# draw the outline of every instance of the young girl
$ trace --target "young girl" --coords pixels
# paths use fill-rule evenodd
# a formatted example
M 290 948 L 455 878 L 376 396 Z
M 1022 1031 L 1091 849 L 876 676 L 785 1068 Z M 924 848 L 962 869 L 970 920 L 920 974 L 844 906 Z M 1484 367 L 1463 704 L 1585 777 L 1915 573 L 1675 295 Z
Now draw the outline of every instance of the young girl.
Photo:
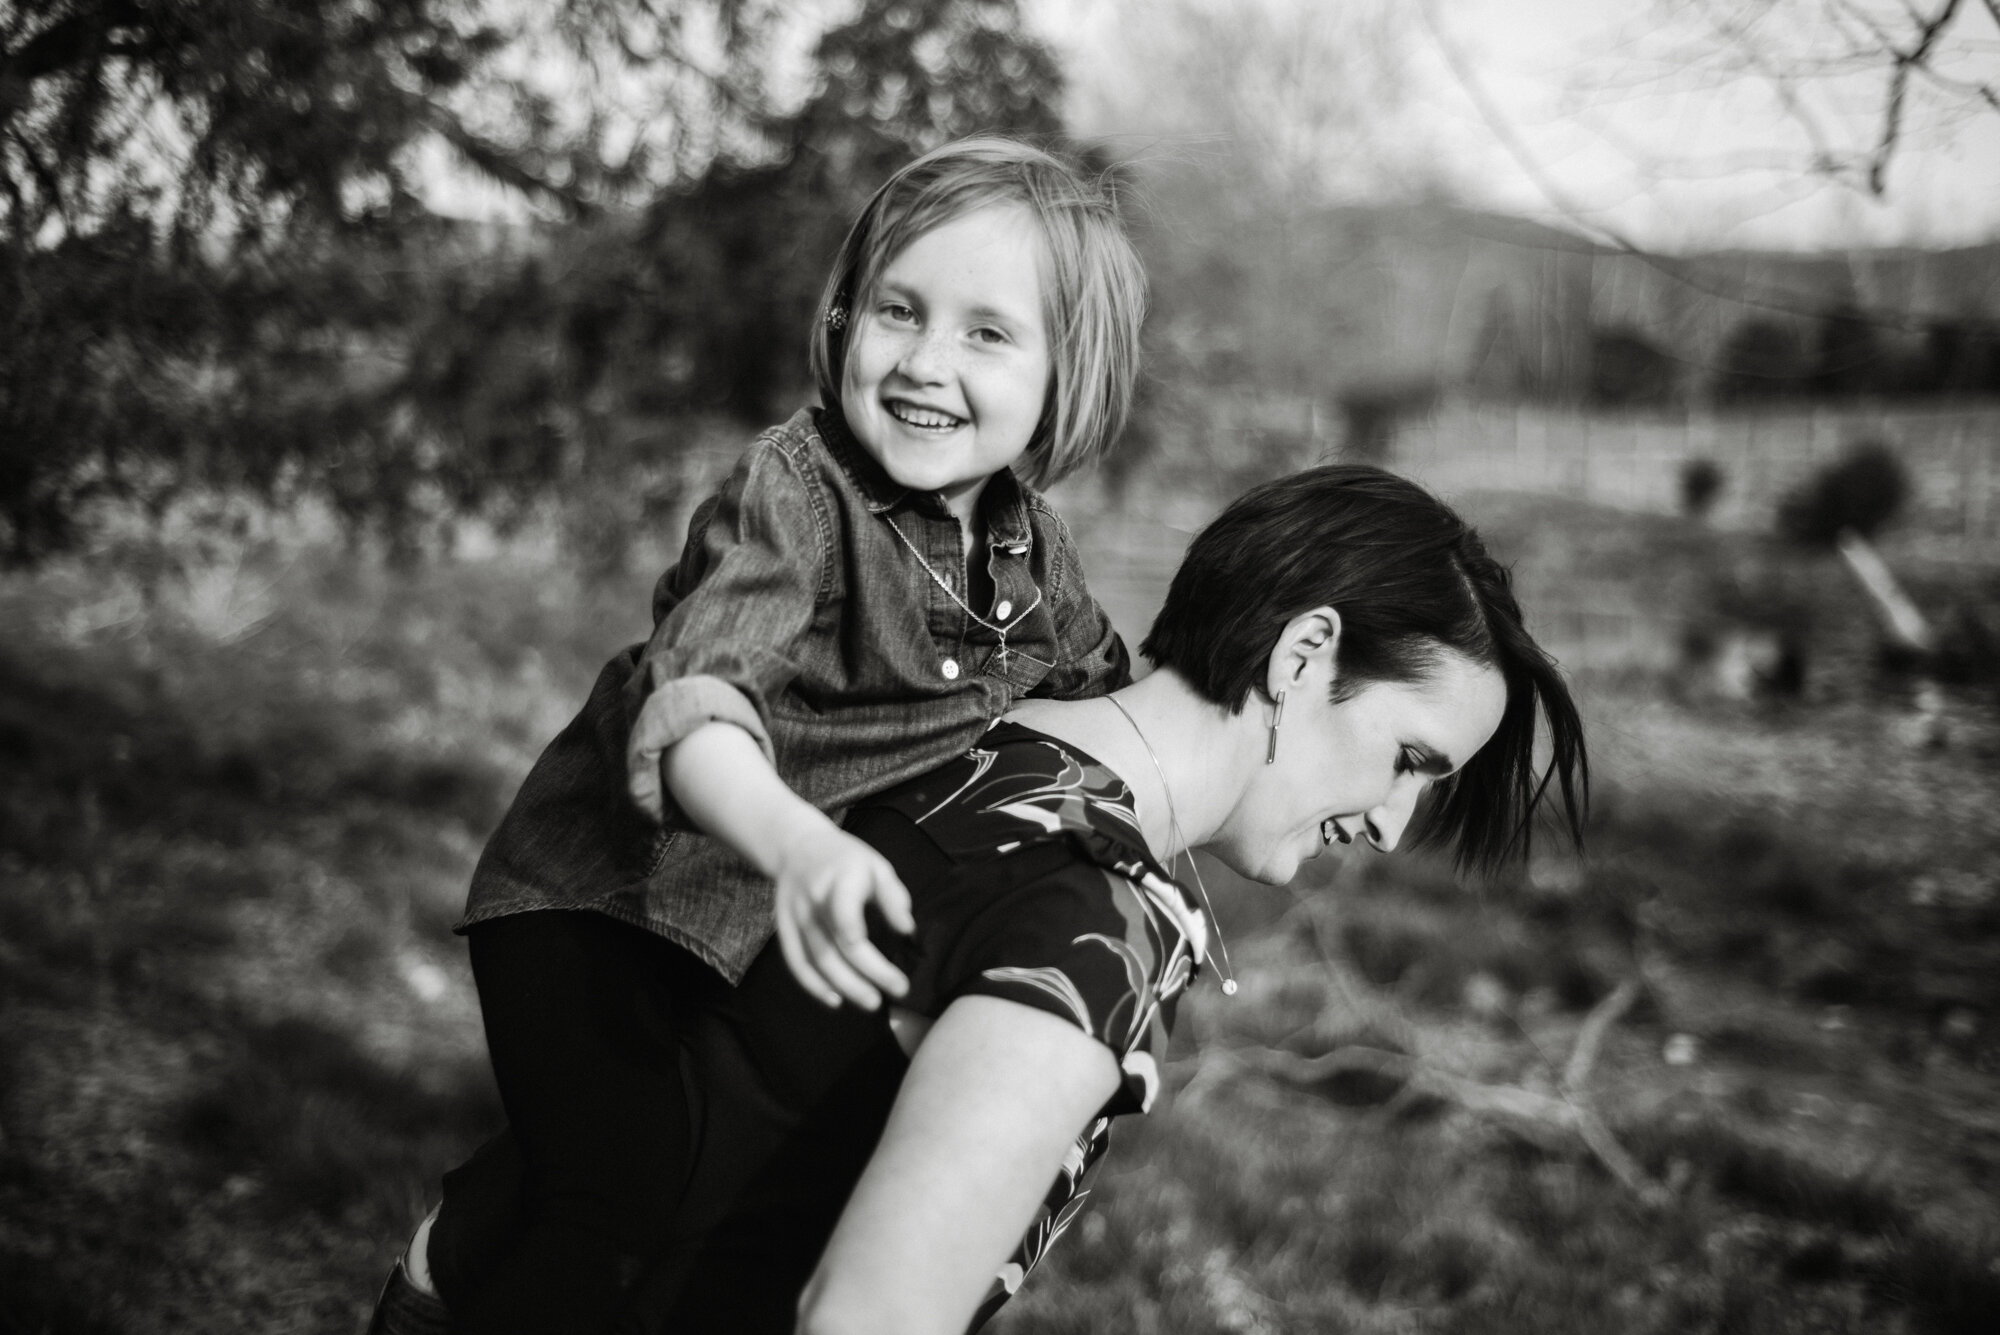
M 1026 145 L 988 137 L 944 146 L 901 170 L 875 194 L 849 233 L 829 279 L 809 355 L 823 404 L 763 434 L 691 522 L 682 558 L 655 589 L 653 637 L 609 662 L 580 713 L 542 755 L 479 861 L 460 931 L 467 935 L 496 1079 L 522 1163 L 521 1232 L 471 1293 L 448 1292 L 454 1332 L 604 1330 L 663 1243 L 699 1135 L 717 1136 L 690 1107 L 679 1068 L 689 1015 L 728 1012 L 778 1072 L 811 1036 L 783 974 L 743 976 L 775 928 L 787 966 L 813 998 L 873 1008 L 908 982 L 867 940 L 866 908 L 909 931 L 909 899 L 886 860 L 835 824 L 843 809 L 959 755 L 1019 698 L 1098 696 L 1129 681 L 1126 650 L 1084 587 L 1067 529 L 1034 490 L 1102 453 L 1122 428 L 1136 373 L 1144 278 L 1109 197 L 1068 163 Z M 389 1282 L 373 1330 L 441 1329 L 442 1312 L 426 1281 L 428 1219 Z

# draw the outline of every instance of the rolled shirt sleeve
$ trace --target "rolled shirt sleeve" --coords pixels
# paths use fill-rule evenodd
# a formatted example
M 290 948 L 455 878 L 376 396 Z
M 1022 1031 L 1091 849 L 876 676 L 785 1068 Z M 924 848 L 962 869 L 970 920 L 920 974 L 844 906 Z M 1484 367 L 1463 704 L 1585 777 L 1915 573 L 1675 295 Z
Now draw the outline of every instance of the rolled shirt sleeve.
M 695 515 L 681 561 L 663 576 L 655 594 L 655 627 L 624 690 L 629 754 L 657 756 L 708 721 L 724 721 L 744 728 L 775 763 L 769 727 L 772 705 L 798 672 L 793 645 L 810 627 L 823 594 L 831 562 L 831 521 L 827 502 L 780 451 L 760 446 L 749 451 L 714 498 Z M 686 825 L 669 798 L 669 823 Z

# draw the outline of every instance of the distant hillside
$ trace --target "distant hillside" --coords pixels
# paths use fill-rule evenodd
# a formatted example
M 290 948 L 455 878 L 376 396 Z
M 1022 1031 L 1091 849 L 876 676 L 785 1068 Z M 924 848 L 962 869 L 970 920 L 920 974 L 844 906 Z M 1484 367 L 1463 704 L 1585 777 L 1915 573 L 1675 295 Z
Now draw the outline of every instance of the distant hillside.
M 1948 251 L 1862 250 L 1817 254 L 1747 252 L 1643 256 L 1614 251 L 1556 227 L 1439 204 L 1330 209 L 1289 219 L 1243 215 L 1203 219 L 1198 200 L 1153 229 L 1147 243 L 1159 306 L 1159 342 L 1172 371 L 1209 384 L 1249 384 L 1331 403 L 1418 397 L 1445 391 L 1548 400 L 1659 404 L 1802 395 L 2000 395 L 2000 242 Z M 1163 190 L 1168 209 L 1182 202 Z

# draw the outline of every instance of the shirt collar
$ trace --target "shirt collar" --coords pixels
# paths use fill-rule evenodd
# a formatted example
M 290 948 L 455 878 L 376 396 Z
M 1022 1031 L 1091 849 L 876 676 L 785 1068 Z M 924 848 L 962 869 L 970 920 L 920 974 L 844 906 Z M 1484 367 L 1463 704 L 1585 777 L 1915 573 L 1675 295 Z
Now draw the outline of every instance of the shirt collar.
M 900 505 L 911 495 L 910 490 L 897 484 L 875 458 L 868 454 L 853 437 L 837 407 L 822 407 L 813 410 L 815 424 L 829 451 L 860 494 L 868 511 L 874 515 L 880 515 Z
M 877 460 L 855 440 L 837 408 L 823 407 L 813 410 L 815 424 L 830 453 L 855 486 L 870 514 L 881 515 L 912 501 L 943 511 L 935 494 L 917 494 L 895 482 Z M 990 546 L 1021 554 L 1032 542 L 1025 491 L 1009 468 L 999 471 L 981 494 L 980 505 L 985 514 Z
M 1005 548 L 1015 555 L 1023 554 L 1032 541 L 1024 490 L 1010 469 L 1003 469 L 995 475 L 982 494 L 980 503 L 985 515 L 990 547 Z

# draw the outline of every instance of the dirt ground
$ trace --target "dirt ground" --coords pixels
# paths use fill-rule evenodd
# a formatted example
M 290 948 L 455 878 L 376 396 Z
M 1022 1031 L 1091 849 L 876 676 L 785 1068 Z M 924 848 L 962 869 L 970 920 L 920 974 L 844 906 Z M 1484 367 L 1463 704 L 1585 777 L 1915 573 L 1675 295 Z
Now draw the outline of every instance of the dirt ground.
M 1587 857 L 1546 850 L 1522 876 L 1465 887 L 1422 858 L 1351 856 L 1278 891 L 1210 880 L 1244 990 L 1199 990 L 1182 1016 L 1169 1107 L 1123 1133 L 1096 1203 L 1001 1322 L 1005 1331 L 1962 1332 L 2000 1330 L 2000 722 L 1987 687 L 1950 686 L 1928 703 L 1854 647 L 1870 637 L 1808 595 L 1811 684 L 1791 696 L 1737 698 L 1701 672 L 1611 651 L 1570 659 L 1590 716 L 1599 798 Z M 462 946 L 449 932 L 476 851 L 536 752 L 575 708 L 602 658 L 645 630 L 650 572 L 586 579 L 530 545 L 399 572 L 326 538 L 279 531 L 222 548 L 145 540 L 0 582 L 0 1286 L 0 1332 L 352 1332 L 440 1173 L 497 1123 Z M 1499 552 L 1517 562 L 1525 604 L 1575 578 L 1628 585 L 1678 643 L 1720 578 L 1753 604 L 1772 559 L 1754 547 L 1582 507 L 1493 499 L 1474 506 Z M 1134 640 L 1191 516 L 1107 515 L 1082 523 L 1099 592 Z M 1989 576 L 1916 571 L 1912 587 L 1934 600 Z

